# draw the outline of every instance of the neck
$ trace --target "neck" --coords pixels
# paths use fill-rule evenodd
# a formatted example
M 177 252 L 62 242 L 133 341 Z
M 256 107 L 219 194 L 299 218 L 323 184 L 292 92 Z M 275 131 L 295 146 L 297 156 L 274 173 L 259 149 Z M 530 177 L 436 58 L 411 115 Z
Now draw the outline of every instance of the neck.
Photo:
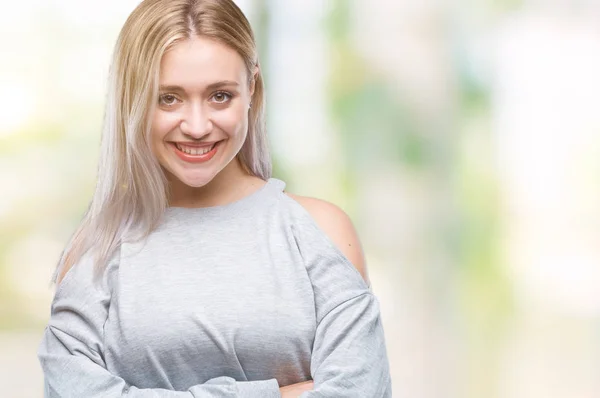
M 265 182 L 259 178 L 249 174 L 245 171 L 238 158 L 236 157 L 207 184 L 198 188 L 185 185 L 174 176 L 169 175 L 170 195 L 169 205 L 175 207 L 185 207 L 194 208 L 220 206 L 239 200 L 263 186 Z

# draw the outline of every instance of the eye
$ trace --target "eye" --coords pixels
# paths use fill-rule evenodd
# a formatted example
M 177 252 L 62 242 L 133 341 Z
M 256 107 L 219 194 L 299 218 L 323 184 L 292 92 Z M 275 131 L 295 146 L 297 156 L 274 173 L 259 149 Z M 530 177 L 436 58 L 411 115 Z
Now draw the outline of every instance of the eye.
M 159 104 L 167 106 L 167 107 L 175 105 L 178 100 L 174 95 L 170 94 L 164 94 L 159 97 Z
M 219 91 L 214 94 L 212 98 L 216 103 L 221 104 L 228 102 L 233 97 L 230 93 L 222 91 Z

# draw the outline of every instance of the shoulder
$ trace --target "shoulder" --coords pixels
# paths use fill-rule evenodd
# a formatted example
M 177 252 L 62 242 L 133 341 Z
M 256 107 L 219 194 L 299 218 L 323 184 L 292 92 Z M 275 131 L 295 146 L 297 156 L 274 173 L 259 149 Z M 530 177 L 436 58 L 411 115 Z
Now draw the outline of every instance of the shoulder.
M 363 251 L 357 232 L 349 216 L 341 209 L 337 206 L 329 202 L 320 199 L 292 194 L 286 191 L 285 194 L 298 203 L 305 209 L 314 220 L 318 226 L 357 269 L 367 284 L 369 285 L 368 273 Z
M 105 290 L 109 289 L 110 283 L 119 266 L 121 249 L 120 244 L 105 256 L 98 254 L 96 247 L 89 248 L 82 253 L 78 253 L 72 250 L 68 250 L 62 260 L 60 265 L 55 272 L 56 294 L 65 290 L 89 291 L 92 286 L 96 290 Z

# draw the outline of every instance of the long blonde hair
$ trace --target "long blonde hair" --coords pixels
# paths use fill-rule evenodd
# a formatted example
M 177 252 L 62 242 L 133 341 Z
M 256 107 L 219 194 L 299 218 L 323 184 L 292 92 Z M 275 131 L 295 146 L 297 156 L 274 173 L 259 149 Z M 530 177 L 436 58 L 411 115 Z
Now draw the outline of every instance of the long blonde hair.
M 256 78 L 249 116 L 248 136 L 237 157 L 247 172 L 266 180 L 271 176 L 271 164 L 267 143 L 264 112 L 264 91 L 254 36 L 248 20 L 232 0 L 143 0 L 131 14 L 122 29 L 116 44 L 109 76 L 108 92 L 102 136 L 96 188 L 89 207 L 82 220 L 62 254 L 52 280 L 59 283 L 70 269 L 88 252 L 93 256 L 97 282 L 111 257 L 124 241 L 144 238 L 154 230 L 168 204 L 169 187 L 165 175 L 151 149 L 149 137 L 153 109 L 158 93 L 159 66 L 164 53 L 176 43 L 198 35 L 212 38 L 236 50 L 245 62 L 249 79 Z

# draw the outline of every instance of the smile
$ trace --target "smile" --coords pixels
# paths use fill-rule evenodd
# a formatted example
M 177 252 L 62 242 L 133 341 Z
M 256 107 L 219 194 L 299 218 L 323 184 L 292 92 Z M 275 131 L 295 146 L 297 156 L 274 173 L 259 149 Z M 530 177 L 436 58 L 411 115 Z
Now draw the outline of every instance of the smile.
M 217 142 L 212 144 L 213 145 L 197 146 L 187 145 L 182 143 L 170 142 L 171 146 L 174 150 L 175 154 L 182 160 L 189 163 L 201 163 L 206 162 L 213 158 L 217 152 L 220 146 L 221 141 Z
M 216 144 L 216 143 L 211 146 L 199 147 L 189 146 L 183 145 L 179 143 L 175 143 L 176 147 L 181 151 L 187 153 L 187 154 L 196 156 L 199 155 L 203 155 L 209 152 L 213 149 Z

